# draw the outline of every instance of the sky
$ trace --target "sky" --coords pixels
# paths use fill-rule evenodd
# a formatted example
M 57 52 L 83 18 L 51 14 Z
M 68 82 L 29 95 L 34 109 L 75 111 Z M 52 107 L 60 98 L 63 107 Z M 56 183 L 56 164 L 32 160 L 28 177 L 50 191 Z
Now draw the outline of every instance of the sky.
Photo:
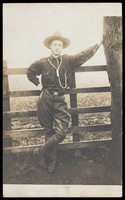
M 9 3 L 7 4 L 3 4 L 3 60 L 7 60 L 8 68 L 29 67 L 30 64 L 36 60 L 49 55 L 50 51 L 43 44 L 44 39 L 52 34 L 57 31 L 60 31 L 64 36 L 70 38 L 71 44 L 68 48 L 64 49 L 63 53 L 72 54 L 78 53 L 93 45 L 101 40 L 101 36 L 103 31 L 103 16 L 121 16 L 121 3 L 17 3 Z M 83 73 L 78 75 L 77 83 L 80 85 L 85 81 L 89 80 L 89 83 L 93 83 L 94 80 L 102 80 L 102 76 L 104 81 L 108 84 L 107 74 L 103 73 L 89 74 Z M 104 56 L 103 46 L 101 46 L 95 55 L 88 61 L 84 64 L 85 66 L 94 65 L 101 65 L 106 64 L 105 55 Z M 31 82 L 30 84 L 26 78 L 27 77 L 19 76 L 13 76 L 13 79 L 20 84 L 23 78 L 25 80 L 27 87 L 33 86 Z M 10 86 L 14 87 L 15 83 L 10 83 Z

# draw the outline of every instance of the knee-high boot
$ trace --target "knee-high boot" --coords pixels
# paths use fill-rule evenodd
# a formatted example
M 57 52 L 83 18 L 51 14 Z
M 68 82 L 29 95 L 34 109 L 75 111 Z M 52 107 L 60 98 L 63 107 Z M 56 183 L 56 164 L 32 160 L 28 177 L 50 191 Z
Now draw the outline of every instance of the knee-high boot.
M 57 163 L 57 147 L 54 147 L 48 155 L 45 160 L 46 160 L 46 163 L 48 170 L 49 173 L 53 173 L 54 169 L 55 170 Z M 51 134 L 49 134 L 45 133 L 45 143 L 51 138 L 54 133 L 54 131 L 52 131 Z
M 56 139 L 54 135 L 52 135 L 46 142 L 44 146 L 40 148 L 40 152 L 45 155 L 50 153 L 50 152 L 56 148 L 59 143 Z
M 35 154 L 39 155 L 39 158 L 42 165 L 46 168 L 48 168 L 48 172 L 51 173 L 53 173 L 55 169 L 57 162 L 57 146 L 59 142 L 55 139 L 54 135 L 53 135 L 49 138 L 47 138 L 47 140 L 44 146 L 37 149 Z

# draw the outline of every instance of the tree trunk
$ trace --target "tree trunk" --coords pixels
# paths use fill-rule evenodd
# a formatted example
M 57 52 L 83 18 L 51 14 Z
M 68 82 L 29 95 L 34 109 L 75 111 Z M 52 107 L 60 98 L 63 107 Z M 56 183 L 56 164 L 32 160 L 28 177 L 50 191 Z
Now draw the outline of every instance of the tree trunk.
M 112 134 L 112 159 L 115 165 L 120 162 L 121 164 L 122 144 L 121 140 L 122 136 L 122 18 L 120 17 L 104 17 L 103 26 L 104 35 L 105 35 L 103 44 L 104 46 L 104 51 L 106 59 L 107 65 L 107 71 L 111 88 L 111 114 Z

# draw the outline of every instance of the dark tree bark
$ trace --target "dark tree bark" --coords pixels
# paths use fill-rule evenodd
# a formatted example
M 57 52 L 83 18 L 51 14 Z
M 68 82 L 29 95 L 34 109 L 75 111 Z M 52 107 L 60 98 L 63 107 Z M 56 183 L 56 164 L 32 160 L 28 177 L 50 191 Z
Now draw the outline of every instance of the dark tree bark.
M 104 35 L 105 35 L 103 44 L 104 46 L 104 51 L 106 59 L 107 65 L 107 71 L 111 88 L 111 114 L 112 134 L 112 140 L 113 138 L 112 147 L 112 159 L 115 165 L 120 162 L 121 164 L 122 144 L 121 140 L 122 136 L 122 18 L 120 17 L 104 17 L 103 25 Z

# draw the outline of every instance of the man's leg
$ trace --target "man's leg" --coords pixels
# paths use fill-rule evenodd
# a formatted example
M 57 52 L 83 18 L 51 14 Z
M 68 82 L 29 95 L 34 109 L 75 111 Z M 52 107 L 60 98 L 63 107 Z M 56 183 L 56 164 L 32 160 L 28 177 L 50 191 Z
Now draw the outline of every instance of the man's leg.
M 47 164 L 48 172 L 52 173 L 53 171 L 53 167 L 54 169 L 57 161 L 57 148 L 55 147 L 50 153 L 49 155 L 48 153 L 47 159 L 46 166 Z M 46 134 L 45 135 L 45 144 L 47 142 L 54 133 L 54 130 L 53 130 L 51 135 L 49 134 L 50 135 Z
M 37 113 L 38 119 L 41 125 L 44 129 L 45 135 L 46 137 L 50 137 L 51 135 L 52 130 L 53 132 L 53 98 L 49 93 L 47 90 L 43 90 L 40 95 L 39 100 L 38 98 L 37 109 Z
M 38 119 L 41 125 L 44 129 L 45 138 L 45 142 L 47 142 L 47 141 L 53 134 L 53 111 L 52 107 L 53 103 L 53 97 L 49 94 L 47 90 L 43 90 L 40 95 L 39 99 L 38 100 L 37 107 L 37 111 Z M 48 155 L 45 151 L 44 154 L 41 146 L 40 148 L 35 149 L 33 152 L 36 158 L 37 156 L 40 161 L 41 161 L 43 166 L 47 168 L 48 160 Z
M 63 141 L 63 139 L 65 138 L 68 130 L 68 125 L 69 125 L 70 117 L 69 113 L 67 112 L 67 103 L 64 101 L 64 96 L 58 97 L 58 96 L 52 97 L 53 98 L 53 106 L 50 106 L 51 109 L 49 109 L 48 105 L 46 104 L 46 106 L 45 105 L 41 106 L 41 109 L 38 110 L 42 112 L 38 112 L 39 115 L 38 115 L 39 120 L 41 123 L 42 126 L 44 125 L 44 128 L 45 128 L 45 134 L 47 134 L 50 133 L 52 131 L 52 128 L 51 128 L 52 125 L 51 123 L 53 122 L 53 119 L 55 123 L 55 133 L 46 141 L 45 145 L 43 147 L 38 150 L 41 152 L 41 155 L 44 155 L 45 158 L 45 155 L 50 155 L 51 152 L 54 152 L 55 158 L 58 155 L 55 152 L 57 151 L 55 150 L 60 142 Z M 50 172 L 53 172 L 54 171 L 55 166 L 52 165 L 49 170 Z M 45 116 L 48 116 L 50 124 L 48 122 L 47 120 L 45 120 L 46 118 Z M 51 131 L 49 132 L 49 128 L 51 128 Z M 40 114 L 43 113 L 43 115 Z M 50 114 L 48 115 L 48 113 Z M 43 123 L 43 121 L 45 122 Z M 51 124 L 51 126 L 50 125 Z
M 58 145 L 66 136 L 68 129 L 69 122 L 70 120 L 70 116 L 68 112 L 67 111 L 67 105 L 65 101 L 64 100 L 64 96 L 60 97 L 56 96 L 58 97 L 54 97 L 54 102 L 53 106 L 54 112 L 53 119 L 55 123 L 55 131 L 54 135 L 50 137 L 48 141 L 47 141 L 43 147 L 43 149 L 44 151 L 49 153 L 52 152 L 51 161 L 49 167 L 49 172 L 53 172 L 55 168 L 57 159 L 57 152 L 56 150 Z
M 59 143 L 63 141 L 66 136 L 68 129 L 69 122 L 70 120 L 70 116 L 67 110 L 67 105 L 62 96 L 58 98 L 58 97 L 59 96 L 55 97 L 53 105 L 53 119 L 55 123 L 55 132 L 45 144 L 43 147 L 43 152 L 47 152 L 50 153 L 52 149 L 58 145 Z
M 62 95 L 62 99 L 61 97 L 55 97 L 54 106 L 54 115 L 53 115 L 55 126 L 55 136 L 57 141 L 62 142 L 65 138 L 67 134 L 70 120 L 70 113 L 69 115 L 68 111 L 67 102 L 66 104 L 65 99 Z

